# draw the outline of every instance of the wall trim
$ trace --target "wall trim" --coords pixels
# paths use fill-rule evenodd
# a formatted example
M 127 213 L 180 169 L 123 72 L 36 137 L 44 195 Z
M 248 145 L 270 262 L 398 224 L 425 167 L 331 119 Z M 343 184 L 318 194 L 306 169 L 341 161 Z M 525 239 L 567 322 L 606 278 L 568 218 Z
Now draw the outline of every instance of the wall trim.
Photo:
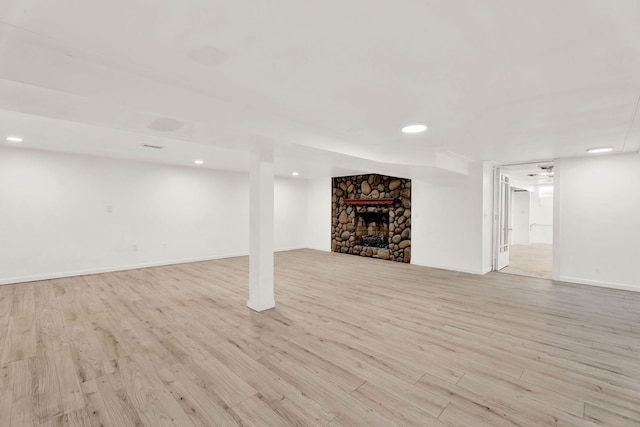
M 304 248 L 307 249 L 311 249 L 326 252 L 331 252 L 331 250 L 330 245 L 322 246 L 323 247 L 310 245 Z
M 51 273 L 29 276 L 24 276 L 5 279 L 0 279 L 0 285 L 22 283 L 26 282 L 48 280 L 69 277 L 123 271 L 153 267 L 173 265 L 187 263 L 205 261 L 217 259 L 247 256 L 248 252 L 244 253 L 234 253 L 208 256 L 169 260 L 117 266 L 93 268 L 90 269 Z
M 17 284 L 21 283 L 55 279 L 78 276 L 123 271 L 145 268 L 165 266 L 221 259 L 248 256 L 248 252 L 241 253 L 233 253 L 191 258 L 134 264 L 124 266 L 95 268 L 91 269 L 71 271 L 3 279 L 0 279 L 0 285 Z M 640 292 L 640 286 L 618 283 L 605 282 L 573 277 L 567 276 L 560 276 L 551 280 L 562 282 L 637 292 Z M 483 275 L 489 272 L 484 270 L 455 268 L 451 266 L 422 264 L 411 262 L 414 265 L 463 273 Z M 302 249 L 313 249 L 327 252 L 331 252 L 326 249 L 299 247 L 293 247 L 277 248 L 273 252 L 281 252 Z
M 640 292 L 640 286 L 620 283 L 605 282 L 587 279 L 567 276 L 559 276 L 556 280 L 554 277 L 553 281 L 558 281 L 571 283 L 591 286 L 607 288 L 623 290 L 636 292 Z
M 420 263 L 414 263 L 412 260 L 411 264 L 414 265 L 437 269 L 446 270 L 454 272 L 466 273 L 480 275 L 488 274 L 481 269 L 464 269 L 456 267 L 451 266 L 437 265 L 424 264 Z
M 282 247 L 276 248 L 275 247 L 274 252 L 282 252 L 296 250 L 302 249 L 306 249 L 309 247 L 305 246 L 284 246 L 286 247 Z
M 176 259 L 162 261 L 148 262 L 118 266 L 108 267 L 91 268 L 84 270 L 79 270 L 41 274 L 30 276 L 13 277 L 6 279 L 0 279 L 0 285 L 7 285 L 44 280 L 61 279 L 66 277 L 83 276 L 90 274 L 111 273 L 118 271 L 136 270 L 139 268 L 160 267 L 170 265 L 183 264 L 187 264 L 191 262 L 210 261 L 215 259 L 234 258 L 244 256 L 249 256 L 249 252 L 233 253 L 200 257 Z M 293 251 L 297 249 L 307 249 L 302 246 L 288 246 L 274 249 L 274 252 L 278 252 Z
M 177 259 L 126 265 L 120 266 L 104 267 L 70 271 L 43 274 L 0 279 L 0 285 L 16 284 L 21 283 L 55 279 L 78 276 L 106 273 L 131 270 L 143 268 L 157 267 L 221 259 L 248 256 L 249 252 L 242 252 L 238 253 L 232 253 L 189 258 Z M 304 247 L 290 247 L 288 248 L 279 248 L 274 250 L 274 252 L 279 252 L 300 249 Z

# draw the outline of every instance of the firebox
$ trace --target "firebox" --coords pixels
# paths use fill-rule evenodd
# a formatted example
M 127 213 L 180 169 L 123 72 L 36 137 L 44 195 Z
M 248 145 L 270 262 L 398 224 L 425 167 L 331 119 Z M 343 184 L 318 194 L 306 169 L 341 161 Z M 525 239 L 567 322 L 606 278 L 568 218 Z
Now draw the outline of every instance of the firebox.
M 388 236 L 389 234 L 389 216 L 388 209 L 374 209 L 370 208 L 362 208 L 362 211 L 356 213 L 356 245 L 360 245 L 369 247 L 388 248 L 389 244 Z

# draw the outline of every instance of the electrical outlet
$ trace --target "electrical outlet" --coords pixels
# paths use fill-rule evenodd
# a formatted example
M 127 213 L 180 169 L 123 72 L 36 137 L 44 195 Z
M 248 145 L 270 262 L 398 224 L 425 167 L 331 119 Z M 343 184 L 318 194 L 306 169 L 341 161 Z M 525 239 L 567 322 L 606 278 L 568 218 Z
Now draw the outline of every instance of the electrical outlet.
M 138 250 L 138 246 L 139 245 L 136 244 L 132 245 L 132 250 L 135 252 L 139 251 Z
M 106 213 L 111 213 L 113 212 L 112 205 L 107 205 L 105 209 Z
M 167 248 L 167 244 L 166 242 L 162 242 L 162 248 L 165 249 Z

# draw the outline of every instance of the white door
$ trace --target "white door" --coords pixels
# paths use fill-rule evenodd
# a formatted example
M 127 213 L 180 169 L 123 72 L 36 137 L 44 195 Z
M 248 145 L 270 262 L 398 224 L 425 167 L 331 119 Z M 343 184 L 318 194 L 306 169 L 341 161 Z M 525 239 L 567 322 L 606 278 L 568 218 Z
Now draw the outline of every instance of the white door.
M 511 189 L 509 176 L 498 170 L 497 176 L 498 180 L 497 185 L 497 227 L 496 270 L 501 270 L 509 264 L 510 227 Z

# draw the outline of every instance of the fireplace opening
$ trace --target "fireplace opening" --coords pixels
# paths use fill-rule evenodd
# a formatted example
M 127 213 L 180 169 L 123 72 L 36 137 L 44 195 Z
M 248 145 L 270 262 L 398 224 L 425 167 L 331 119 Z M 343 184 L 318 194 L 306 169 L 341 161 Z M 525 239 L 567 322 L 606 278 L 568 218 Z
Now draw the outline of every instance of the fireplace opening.
M 389 218 L 388 209 L 373 208 L 369 207 L 362 211 L 357 213 L 356 226 L 356 245 L 360 245 L 368 247 L 383 248 L 389 248 L 388 236 L 389 232 Z

